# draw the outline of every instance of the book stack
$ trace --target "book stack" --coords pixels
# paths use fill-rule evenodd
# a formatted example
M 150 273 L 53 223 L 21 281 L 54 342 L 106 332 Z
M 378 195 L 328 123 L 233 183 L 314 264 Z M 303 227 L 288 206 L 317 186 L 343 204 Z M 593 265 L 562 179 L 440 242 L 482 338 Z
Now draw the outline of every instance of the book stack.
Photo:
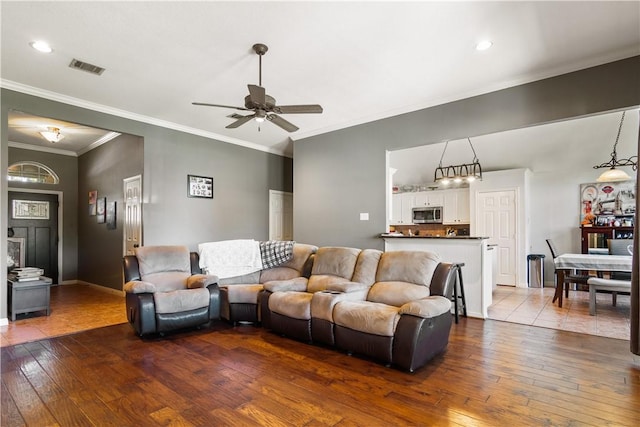
M 44 273 L 44 269 L 33 267 L 25 267 L 23 268 L 18 268 L 11 270 L 8 279 L 14 282 L 23 282 L 34 281 L 39 280 Z

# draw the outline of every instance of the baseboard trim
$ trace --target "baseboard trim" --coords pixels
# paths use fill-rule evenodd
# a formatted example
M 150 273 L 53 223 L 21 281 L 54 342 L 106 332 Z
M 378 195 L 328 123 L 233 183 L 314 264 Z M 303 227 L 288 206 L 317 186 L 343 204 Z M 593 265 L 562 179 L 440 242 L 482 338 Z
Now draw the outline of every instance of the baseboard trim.
M 125 296 L 125 292 L 123 290 L 119 290 L 111 288 L 80 280 L 75 280 L 75 284 L 83 285 L 92 287 L 94 289 L 104 292 L 124 297 Z

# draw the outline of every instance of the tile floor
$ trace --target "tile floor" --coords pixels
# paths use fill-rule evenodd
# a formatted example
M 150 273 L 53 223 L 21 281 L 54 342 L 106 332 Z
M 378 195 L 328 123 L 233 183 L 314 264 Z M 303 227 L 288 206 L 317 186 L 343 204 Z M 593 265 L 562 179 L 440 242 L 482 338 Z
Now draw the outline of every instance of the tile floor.
M 558 308 L 557 303 L 551 303 L 555 288 L 519 288 L 507 286 L 498 286 L 493 292 L 493 304 L 489 307 L 488 314 L 491 319 L 595 335 L 626 340 L 630 340 L 630 295 L 618 295 L 616 308 L 612 306 L 612 295 L 598 292 L 596 303 L 596 316 L 589 315 L 589 293 L 585 291 L 569 291 L 569 298 L 563 299 L 563 308 Z

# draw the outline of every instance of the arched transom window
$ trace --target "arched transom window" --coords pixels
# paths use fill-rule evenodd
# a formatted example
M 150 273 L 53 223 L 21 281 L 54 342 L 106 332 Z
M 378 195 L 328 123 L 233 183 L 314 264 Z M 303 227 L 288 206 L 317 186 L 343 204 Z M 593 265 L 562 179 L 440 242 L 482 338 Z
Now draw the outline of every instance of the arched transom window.
M 8 169 L 8 181 L 32 183 L 59 184 L 59 179 L 57 175 L 53 170 L 46 166 L 36 162 L 24 161 L 10 165 Z

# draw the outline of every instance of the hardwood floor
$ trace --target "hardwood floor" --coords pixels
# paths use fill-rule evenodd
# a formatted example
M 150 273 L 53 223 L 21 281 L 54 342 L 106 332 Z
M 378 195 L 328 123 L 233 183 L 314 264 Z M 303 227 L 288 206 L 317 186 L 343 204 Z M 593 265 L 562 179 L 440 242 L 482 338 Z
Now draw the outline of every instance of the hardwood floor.
M 640 358 L 633 356 L 626 341 L 497 321 L 462 318 L 452 329 L 448 351 L 412 375 L 362 358 L 349 356 L 334 349 L 297 342 L 254 326 L 233 326 L 217 321 L 209 328 L 181 332 L 148 339 L 137 338 L 128 323 L 1 348 L 2 396 L 0 426 L 88 425 L 128 425 L 235 426 L 261 425 L 280 426 L 391 426 L 406 425 L 487 426 L 594 425 L 636 426 L 640 417 Z
M 0 326 L 0 346 L 12 345 L 96 328 L 104 326 L 127 322 L 124 296 L 114 293 L 101 290 L 94 286 L 84 285 L 64 285 L 51 287 L 50 298 L 51 315 L 47 316 L 41 312 L 18 314 L 16 321 L 11 321 L 8 325 Z

